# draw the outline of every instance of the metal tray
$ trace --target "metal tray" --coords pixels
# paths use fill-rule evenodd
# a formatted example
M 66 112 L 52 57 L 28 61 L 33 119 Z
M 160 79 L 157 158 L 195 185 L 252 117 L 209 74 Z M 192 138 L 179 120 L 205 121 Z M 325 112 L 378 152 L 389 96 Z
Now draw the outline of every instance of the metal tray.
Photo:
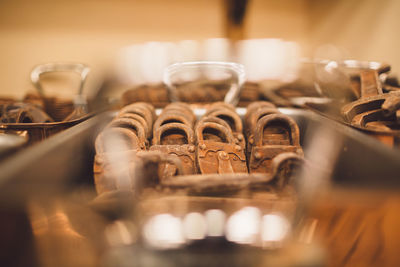
M 2 191 L 1 198 L 17 203 L 33 195 L 41 196 L 58 193 L 83 184 L 93 186 L 92 168 L 94 152 L 93 143 L 96 136 L 103 126 L 114 117 L 114 112 L 107 112 L 89 119 L 68 129 L 63 132 L 27 149 L 14 157 L 8 159 L 1 163 L 0 184 Z M 388 148 L 373 138 L 346 126 L 309 111 L 289 108 L 281 108 L 280 111 L 296 120 L 300 129 L 301 143 L 305 149 L 305 156 L 308 157 L 308 148 L 316 137 L 306 138 L 311 133 L 322 127 L 340 138 L 342 143 L 337 156 L 337 160 L 333 167 L 331 180 L 333 185 L 365 187 L 374 189 L 379 188 L 395 189 L 400 188 L 400 151 Z M 245 109 L 238 108 L 237 112 L 243 116 Z M 202 110 L 198 109 L 195 114 L 201 115 Z M 321 147 L 321 156 L 324 155 L 324 147 Z

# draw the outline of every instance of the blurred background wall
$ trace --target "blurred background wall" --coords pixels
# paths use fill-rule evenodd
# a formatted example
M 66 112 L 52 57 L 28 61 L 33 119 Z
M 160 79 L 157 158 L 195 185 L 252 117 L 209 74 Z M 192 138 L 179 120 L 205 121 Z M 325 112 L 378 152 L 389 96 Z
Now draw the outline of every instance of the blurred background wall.
M 54 61 L 77 61 L 89 64 L 96 71 L 112 64 L 119 48 L 135 43 L 146 41 L 174 41 L 191 39 L 198 40 L 225 36 L 224 0 L 111 0 L 0 0 L 0 88 L 2 95 L 22 96 L 25 91 L 32 88 L 29 79 L 29 73 L 34 65 Z M 396 10 L 400 10 L 400 0 L 336 0 L 250 0 L 245 22 L 246 38 L 278 38 L 298 42 L 304 56 L 348 57 L 369 60 L 381 60 L 391 63 L 397 72 L 400 68 L 400 56 L 396 49 L 400 44 L 400 35 L 396 33 L 400 25 Z

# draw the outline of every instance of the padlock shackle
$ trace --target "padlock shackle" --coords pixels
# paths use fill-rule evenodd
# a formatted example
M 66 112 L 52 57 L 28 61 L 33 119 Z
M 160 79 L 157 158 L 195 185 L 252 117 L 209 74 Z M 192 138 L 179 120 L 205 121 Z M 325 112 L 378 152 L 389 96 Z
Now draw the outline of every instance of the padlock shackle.
M 218 109 L 220 110 L 216 110 L 208 114 L 208 116 L 212 116 L 220 118 L 224 120 L 224 119 L 220 117 L 227 117 L 231 119 L 229 120 L 232 120 L 234 124 L 234 129 L 232 129 L 232 131 L 241 133 L 243 130 L 243 124 L 241 118 L 233 111 L 226 109 Z
M 279 113 L 279 110 L 275 108 L 265 107 L 267 106 L 263 107 L 262 107 L 256 110 L 251 114 L 247 117 L 246 124 L 246 128 L 250 130 L 250 131 L 254 129 L 255 129 L 256 126 L 258 121 L 264 116 L 271 114 L 275 114 Z
M 145 119 L 141 116 L 137 114 L 129 113 L 125 113 L 118 115 L 117 118 L 126 118 L 136 120 L 142 125 L 146 134 L 146 137 L 150 137 L 150 129 Z
M 201 122 L 203 123 L 199 123 L 196 128 L 196 135 L 198 142 L 203 141 L 204 141 L 204 137 L 203 134 L 206 129 L 212 129 L 217 131 L 223 135 L 224 135 L 225 139 L 227 142 L 228 143 L 234 143 L 234 138 L 230 128 L 227 128 L 217 123 L 211 122 Z
M 186 125 L 181 123 L 168 123 L 161 126 L 155 131 L 153 139 L 153 144 L 156 145 L 160 145 L 161 143 L 161 138 L 164 133 L 171 130 L 178 130 L 184 132 L 186 136 L 189 145 L 190 144 L 194 144 L 195 140 L 194 135 L 194 133 L 192 129 Z
M 269 125 L 273 123 L 278 122 L 284 125 L 287 130 L 290 130 L 290 141 L 291 145 L 296 146 L 300 146 L 299 133 L 299 129 L 296 122 L 291 118 L 286 115 L 278 113 L 277 114 L 273 114 L 267 115 L 261 118 L 257 123 L 255 132 L 254 137 L 254 144 L 257 146 L 262 146 L 263 144 L 263 135 L 264 131 Z
M 211 122 L 219 124 L 231 130 L 232 130 L 229 124 L 224 120 L 218 117 L 210 116 L 203 116 L 199 122 L 198 123 L 198 124 L 206 122 Z
M 107 127 L 116 127 L 123 128 L 135 131 L 140 141 L 141 142 L 145 142 L 146 138 L 146 136 L 144 128 L 142 124 L 138 121 L 134 119 L 130 118 L 121 118 L 117 117 L 117 118 L 113 120 L 109 123 Z
M 157 119 L 154 124 L 153 127 L 153 132 L 155 133 L 160 127 L 170 123 L 180 123 L 185 125 L 189 127 L 191 127 L 193 124 L 188 118 L 183 115 L 178 114 L 166 113 L 162 113 Z
M 125 128 L 117 127 L 113 127 L 105 130 L 100 133 L 97 137 L 95 141 L 95 150 L 98 155 L 105 153 L 120 152 L 120 148 L 115 148 L 115 151 L 106 151 L 107 142 L 109 142 L 110 138 L 119 138 L 124 139 L 129 141 L 131 145 L 128 149 L 135 149 L 134 145 L 139 143 L 140 141 L 136 134 L 129 129 Z M 111 141 L 110 144 L 112 143 Z
M 187 103 L 181 102 L 174 102 L 169 104 L 163 109 L 163 113 L 167 113 L 174 112 L 178 111 L 182 113 L 189 119 L 193 122 L 196 120 L 196 116 L 193 112 L 193 111 Z
M 140 105 L 136 105 L 136 103 L 134 104 L 128 105 L 121 109 L 118 115 L 119 116 L 123 115 L 121 114 L 129 113 L 136 114 L 143 117 L 146 121 L 148 125 L 153 125 L 154 120 L 153 119 L 153 115 L 151 111 L 144 106 Z
M 209 105 L 205 114 L 206 115 L 207 115 L 217 110 L 223 109 L 227 109 L 232 111 L 235 112 L 235 107 L 232 105 L 231 104 L 220 101 L 216 102 L 215 102 Z

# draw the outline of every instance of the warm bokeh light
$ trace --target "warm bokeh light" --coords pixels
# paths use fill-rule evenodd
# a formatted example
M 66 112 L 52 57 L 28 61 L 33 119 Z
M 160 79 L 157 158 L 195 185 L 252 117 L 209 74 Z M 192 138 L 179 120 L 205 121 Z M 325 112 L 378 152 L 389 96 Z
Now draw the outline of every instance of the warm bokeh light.
M 216 237 L 223 236 L 225 227 L 226 215 L 222 210 L 216 209 L 212 209 L 205 212 L 205 217 L 207 225 L 207 235 L 211 237 Z
M 277 214 L 267 214 L 262 217 L 262 227 L 261 234 L 263 246 L 271 246 L 281 242 L 288 234 L 290 230 L 290 224 L 286 218 L 281 215 Z
M 227 221 L 226 230 L 226 236 L 229 241 L 238 243 L 243 244 L 251 244 L 255 242 L 259 237 L 261 217 L 261 213 L 259 209 L 254 207 L 246 207 L 231 215 Z
M 186 239 L 191 240 L 198 240 L 202 239 L 206 236 L 207 232 L 207 223 L 204 216 L 200 213 L 194 212 L 186 215 L 183 220 L 183 228 Z
M 156 248 L 161 249 L 165 249 L 176 248 L 180 246 L 185 243 L 185 239 L 183 233 L 182 223 L 181 219 L 170 214 L 158 214 L 153 217 L 144 225 L 143 234 L 145 242 L 150 246 Z

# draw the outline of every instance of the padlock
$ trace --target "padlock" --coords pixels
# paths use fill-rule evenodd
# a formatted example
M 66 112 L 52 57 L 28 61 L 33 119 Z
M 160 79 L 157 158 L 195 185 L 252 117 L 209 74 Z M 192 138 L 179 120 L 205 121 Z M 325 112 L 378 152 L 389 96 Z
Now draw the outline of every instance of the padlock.
M 253 110 L 253 113 L 247 116 L 247 120 L 245 122 L 245 133 L 247 137 L 247 154 L 248 158 L 249 158 L 253 144 L 254 144 L 254 133 L 256 129 L 257 122 L 264 116 L 271 114 L 278 114 L 280 110 L 273 108 L 271 108 L 267 106 L 263 106 L 263 107 L 256 109 Z
M 299 129 L 295 121 L 289 117 L 283 114 L 271 114 L 263 117 L 257 122 L 256 128 L 254 134 L 254 143 L 251 149 L 251 153 L 249 161 L 249 173 L 265 173 L 270 174 L 272 171 L 272 161 L 279 154 L 287 152 L 292 152 L 303 156 L 303 152 L 300 145 Z
M 244 151 L 242 147 L 235 143 L 235 139 L 231 131 L 227 128 L 219 124 L 211 122 L 202 122 L 197 125 L 196 130 L 196 135 L 198 144 L 197 159 L 201 174 L 220 173 L 218 174 L 227 173 L 247 173 L 246 159 Z
M 226 108 L 221 108 L 216 110 L 215 110 L 207 115 L 207 116 L 211 117 L 211 116 L 220 118 L 221 119 L 225 121 L 229 124 L 232 131 L 233 135 L 235 138 L 235 143 L 241 146 L 244 151 L 246 144 L 245 139 L 243 135 L 243 126 L 241 118 L 239 117 L 235 111 L 230 110 Z
M 153 145 L 151 146 L 150 151 L 159 151 L 171 155 L 176 155 L 181 160 L 183 167 L 183 174 L 192 174 L 196 173 L 195 148 L 195 139 L 193 130 L 185 124 L 177 123 L 168 123 L 161 126 L 155 131 L 153 139 Z M 166 164 L 160 168 L 160 176 L 163 178 L 173 176 L 176 171 L 176 167 L 170 164 Z
M 115 181 L 109 177 L 111 175 L 105 175 L 105 169 L 107 165 L 108 161 L 106 155 L 115 155 L 119 153 L 136 153 L 140 148 L 140 144 L 139 137 L 132 131 L 130 129 L 117 127 L 110 127 L 102 131 L 97 137 L 95 141 L 95 146 L 96 154 L 93 167 L 94 173 L 94 178 L 96 186 L 98 192 L 103 192 L 113 190 L 115 189 Z

